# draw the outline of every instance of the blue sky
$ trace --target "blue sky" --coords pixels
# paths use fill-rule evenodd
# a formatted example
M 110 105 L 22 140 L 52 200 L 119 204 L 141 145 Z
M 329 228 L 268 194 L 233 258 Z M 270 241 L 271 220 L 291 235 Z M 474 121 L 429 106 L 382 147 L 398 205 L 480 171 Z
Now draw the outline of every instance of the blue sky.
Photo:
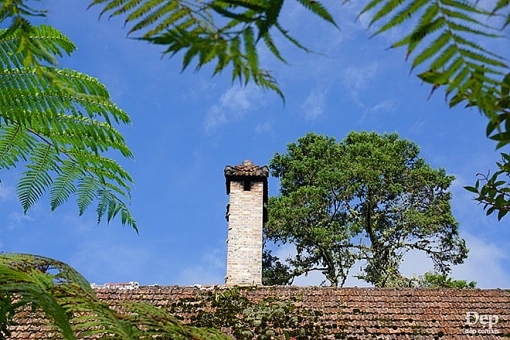
M 223 170 L 226 165 L 236 165 L 248 158 L 258 165 L 266 165 L 275 152 L 285 152 L 287 144 L 311 131 L 343 139 L 349 131 L 396 132 L 420 145 L 424 158 L 434 167 L 443 167 L 457 178 L 452 187 L 454 212 L 470 251 L 467 261 L 453 270 L 453 277 L 477 281 L 481 288 L 510 287 L 510 218 L 500 222 L 493 216 L 487 217 L 482 209 L 462 187 L 474 183 L 476 173 L 489 171 L 499 156 L 494 144 L 485 138 L 486 120 L 474 109 L 448 109 L 441 91 L 428 99 L 430 88 L 410 73 L 404 50 L 386 50 L 391 43 L 405 28 L 371 39 L 362 18 L 355 23 L 356 5 L 340 6 L 332 1 L 330 8 L 339 23 L 339 30 L 313 17 L 295 3 L 287 3 L 282 16 L 290 32 L 316 53 L 305 53 L 278 39 L 289 65 L 274 61 L 264 49 L 259 52 L 262 66 L 272 70 L 285 94 L 286 105 L 276 95 L 251 86 L 244 88 L 232 84 L 227 73 L 211 79 L 211 69 L 180 72 L 181 60 L 161 57 L 161 48 L 127 38 L 122 19 L 98 20 L 98 9 L 86 10 L 87 3 L 56 0 L 42 3 L 50 10 L 45 22 L 58 28 L 78 46 L 78 51 L 61 61 L 61 66 L 72 68 L 98 78 L 107 86 L 115 103 L 130 114 L 133 125 L 119 127 L 135 155 L 135 160 L 121 160 L 122 164 L 135 179 L 131 208 L 140 229 L 139 235 L 116 220 L 109 224 L 97 224 L 93 208 L 80 218 L 73 200 L 51 214 L 48 199 L 44 198 L 25 215 L 16 198 L 16 182 L 22 169 L 0 172 L 0 251 L 32 253 L 52 257 L 71 264 L 93 283 L 137 281 L 141 284 L 180 285 L 223 283 L 225 273 L 227 226 L 224 216 L 227 199 Z M 410 254 L 402 264 L 405 274 L 420 274 L 432 268 L 431 263 L 419 254 Z M 320 276 L 312 274 L 295 281 L 301 285 L 320 284 Z M 269 184 L 270 195 L 278 195 L 278 181 L 271 177 Z M 508 50 L 508 40 L 487 47 L 502 52 Z M 277 251 L 283 255 L 293 251 L 287 247 Z M 347 285 L 364 285 L 350 278 Z M 360 268 L 352 268 L 354 275 Z

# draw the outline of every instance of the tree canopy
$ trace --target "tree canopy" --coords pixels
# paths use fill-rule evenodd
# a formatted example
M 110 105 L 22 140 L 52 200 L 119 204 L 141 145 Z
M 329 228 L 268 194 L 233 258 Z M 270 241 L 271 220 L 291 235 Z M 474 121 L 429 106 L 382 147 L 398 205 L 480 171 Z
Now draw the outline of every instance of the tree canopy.
M 416 280 L 410 279 L 415 282 L 413 282 L 415 287 L 424 288 L 455 288 L 459 289 L 472 288 L 476 288 L 476 282 L 472 281 L 468 282 L 467 280 L 456 280 L 449 277 L 445 274 L 440 274 L 429 272 L 427 272 L 423 275 L 416 277 Z
M 419 157 L 419 148 L 415 143 L 401 138 L 395 133 L 382 135 L 368 132 L 351 132 L 345 139 L 337 143 L 334 138 L 310 133 L 289 145 L 285 154 L 276 153 L 270 162 L 271 174 L 281 180 L 280 196 L 269 198 L 268 207 L 268 219 L 264 231 L 267 239 L 278 244 L 293 244 L 297 253 L 286 259 L 287 275 L 283 280 L 313 271 L 320 271 L 332 286 L 343 285 L 354 263 L 360 260 L 363 270 L 356 276 L 377 286 L 386 286 L 401 278 L 399 267 L 405 254 L 410 251 L 422 251 L 430 257 L 437 271 L 442 274 L 448 273 L 452 265 L 461 264 L 467 256 L 465 241 L 459 237 L 458 224 L 451 212 L 451 194 L 448 190 L 454 178 L 442 169 L 434 169 Z M 277 268 L 281 273 L 282 263 Z

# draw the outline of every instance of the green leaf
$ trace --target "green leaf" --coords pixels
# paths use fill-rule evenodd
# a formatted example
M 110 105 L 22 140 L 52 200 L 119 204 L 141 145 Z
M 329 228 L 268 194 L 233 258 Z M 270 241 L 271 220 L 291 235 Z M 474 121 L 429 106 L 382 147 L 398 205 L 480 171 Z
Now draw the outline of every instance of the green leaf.
M 246 57 L 247 57 L 252 74 L 255 77 L 259 68 L 258 61 L 258 54 L 255 45 L 255 41 L 253 31 L 252 29 L 248 27 L 244 32 L 243 36 L 245 44 Z
M 337 25 L 333 17 L 326 8 L 319 1 L 311 0 L 297 0 L 301 5 L 327 22 L 331 23 L 332 24 L 336 27 L 338 26 Z
M 508 210 L 499 210 L 498 213 L 498 221 L 499 221 L 510 211 Z
M 470 186 L 464 186 L 464 190 L 465 188 L 466 190 L 471 192 L 474 193 L 478 194 L 478 192 L 477 188 Z
M 401 24 L 405 21 L 409 19 L 418 11 L 424 6 L 431 2 L 428 0 L 414 0 L 410 1 L 408 5 L 399 11 L 385 24 L 380 27 L 373 35 L 374 36 L 386 31 Z M 421 21 L 426 21 L 425 19 Z

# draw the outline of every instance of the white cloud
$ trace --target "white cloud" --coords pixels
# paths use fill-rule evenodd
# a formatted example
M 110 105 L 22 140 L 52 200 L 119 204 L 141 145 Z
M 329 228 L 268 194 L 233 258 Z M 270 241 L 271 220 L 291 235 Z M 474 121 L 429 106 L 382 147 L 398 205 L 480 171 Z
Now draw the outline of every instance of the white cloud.
M 177 280 L 178 284 L 184 285 L 203 284 L 224 284 L 226 256 L 224 249 L 215 249 L 203 255 L 199 263 L 182 270 Z
M 389 112 L 393 112 L 396 110 L 397 102 L 391 99 L 386 99 L 364 110 L 359 122 L 361 125 L 366 119 L 376 115 L 379 113 L 385 114 L 383 115 L 387 116 Z
M 218 102 L 211 107 L 206 114 L 203 124 L 204 129 L 208 132 L 219 128 L 233 121 L 241 118 L 248 112 L 256 109 L 263 105 L 263 100 L 262 91 L 258 88 L 254 86 L 241 87 L 238 86 L 232 87 L 222 94 Z
M 505 250 L 492 243 L 486 242 L 472 235 L 469 234 L 465 237 L 468 248 L 470 249 L 468 257 L 462 265 L 454 266 L 450 275 L 453 279 L 472 281 L 476 281 L 479 288 L 508 288 L 510 280 L 510 272 L 505 270 L 504 263 L 508 261 L 508 255 Z M 400 268 L 403 275 L 409 277 L 416 275 L 422 275 L 426 272 L 434 269 L 432 261 L 424 252 L 418 251 L 411 251 L 406 254 Z M 294 280 L 293 284 L 299 286 L 319 286 L 326 278 L 319 272 L 311 272 L 307 275 L 301 275 Z M 344 286 L 349 287 L 355 286 L 360 287 L 372 286 L 366 282 L 353 277 L 361 271 L 362 263 L 358 261 L 353 266 Z M 285 245 L 274 251 L 274 255 L 280 258 L 282 261 L 288 257 L 295 254 L 295 248 L 291 245 Z
M 311 91 L 308 96 L 305 100 L 301 107 L 303 112 L 303 114 L 306 120 L 314 120 L 321 116 L 325 108 L 326 104 L 326 99 L 327 95 L 326 91 L 322 90 L 316 88 Z
M 35 221 L 35 219 L 28 215 L 17 212 L 13 212 L 8 215 L 8 219 L 7 226 L 8 229 L 15 229 L 21 227 L 22 227 L 25 222 L 31 222 Z
M 374 62 L 368 65 L 360 67 L 348 67 L 343 73 L 343 79 L 342 83 L 348 91 L 353 99 L 357 102 L 362 106 L 365 106 L 359 102 L 358 96 L 360 91 L 366 89 L 369 85 L 370 81 L 375 78 L 378 70 L 378 62 Z
M 269 122 L 266 122 L 262 124 L 258 124 L 255 128 L 255 132 L 260 134 L 261 133 L 272 132 L 273 130 L 273 124 Z
M 15 191 L 12 186 L 6 185 L 0 182 L 0 201 L 6 201 L 15 199 Z
M 71 262 L 75 268 L 79 268 L 80 272 L 87 277 L 93 277 L 107 272 L 109 282 L 117 282 L 140 281 L 142 280 L 148 263 L 150 263 L 151 250 L 145 248 L 116 243 L 103 239 L 96 239 L 83 242 L 79 245 L 80 250 L 74 255 Z M 102 284 L 106 282 L 94 282 L 100 284 Z
M 508 263 L 508 253 L 506 249 L 502 249 L 495 244 L 487 242 L 473 235 L 468 234 L 465 237 L 469 252 L 468 257 L 464 264 L 454 267 L 451 274 L 454 278 L 477 282 L 477 287 L 482 288 L 510 288 L 510 273 L 504 267 L 504 263 Z
M 386 99 L 369 108 L 370 113 L 371 112 L 381 112 L 385 113 L 395 111 L 397 104 L 394 100 L 388 99 Z

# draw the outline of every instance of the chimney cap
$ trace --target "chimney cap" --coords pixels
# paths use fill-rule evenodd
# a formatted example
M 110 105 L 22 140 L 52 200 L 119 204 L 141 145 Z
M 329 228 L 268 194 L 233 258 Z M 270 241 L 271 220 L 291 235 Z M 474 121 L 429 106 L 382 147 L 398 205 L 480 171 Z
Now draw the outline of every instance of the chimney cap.
M 256 165 L 250 160 L 246 159 L 239 165 L 233 166 L 227 165 L 224 170 L 225 177 L 229 178 L 234 177 L 244 177 L 267 178 L 269 173 L 269 169 L 266 165 L 261 167 Z

